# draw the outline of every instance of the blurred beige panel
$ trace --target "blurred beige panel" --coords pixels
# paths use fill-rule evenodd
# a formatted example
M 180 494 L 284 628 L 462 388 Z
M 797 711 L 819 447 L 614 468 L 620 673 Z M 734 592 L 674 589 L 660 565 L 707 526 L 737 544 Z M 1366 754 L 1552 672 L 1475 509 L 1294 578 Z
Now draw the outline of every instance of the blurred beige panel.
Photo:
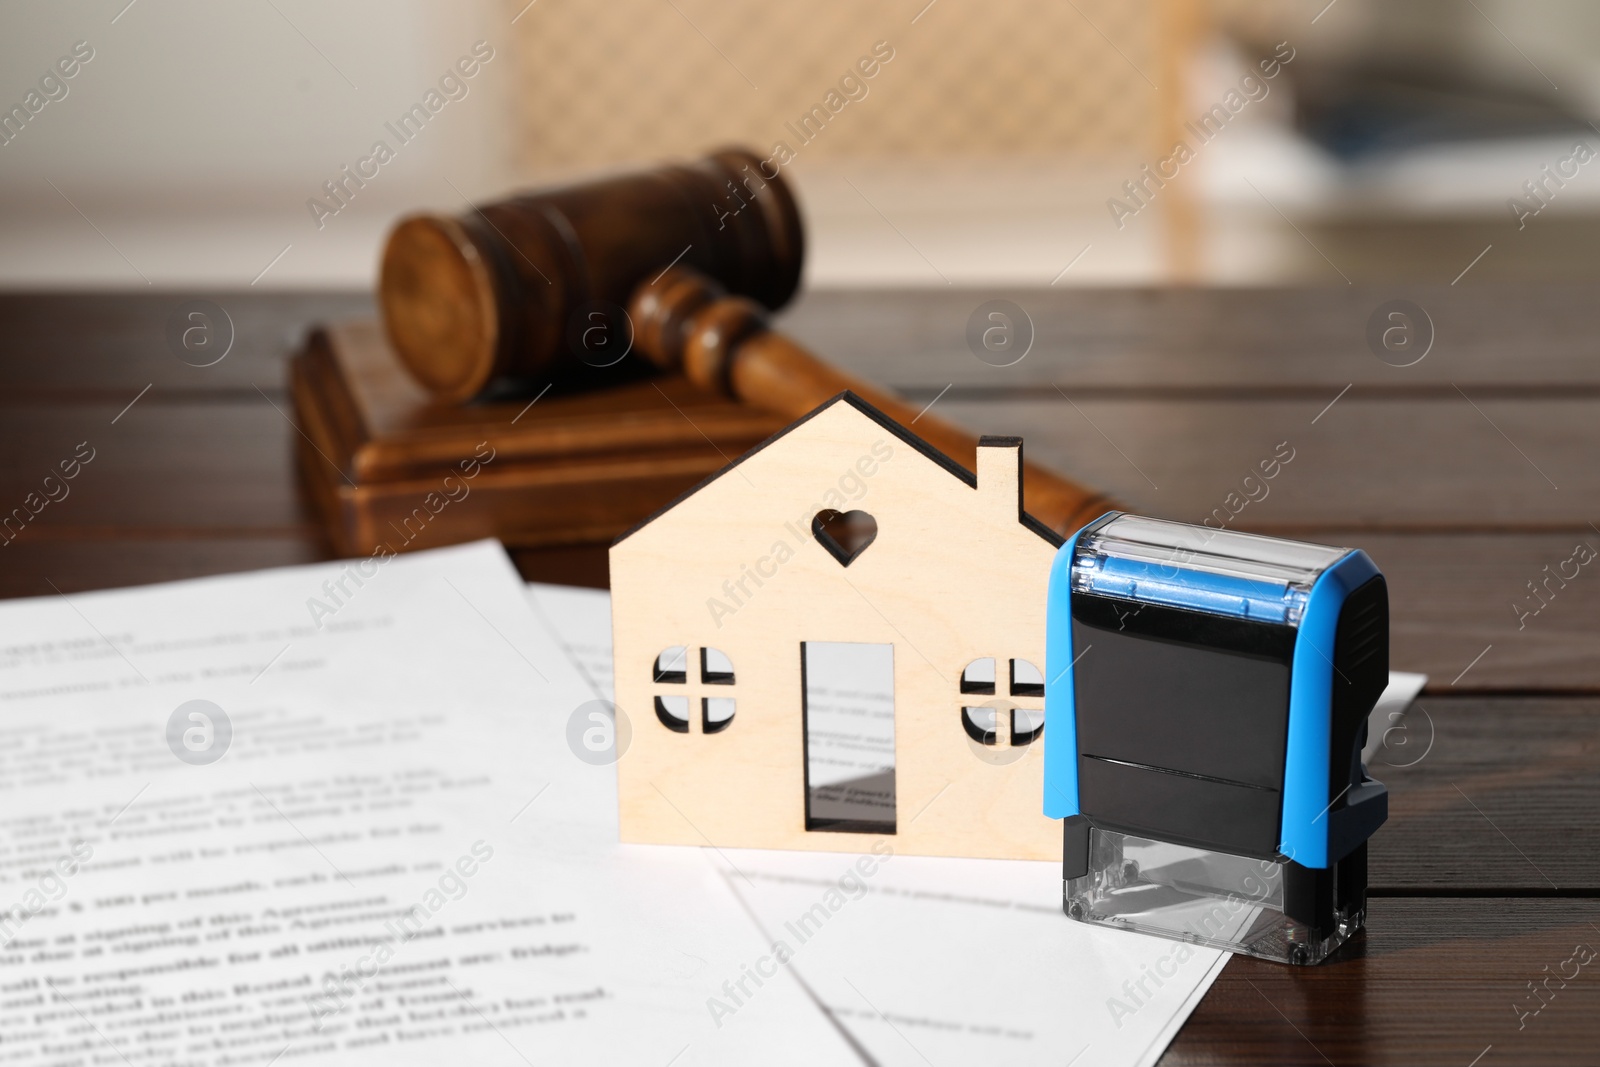
M 1196 0 L 1196 6 L 1214 26 L 1235 36 L 1256 41 L 1278 40 L 1288 31 L 1303 39 L 1303 31 L 1316 24 L 1311 21 L 1333 6 L 1326 0 L 1218 0 Z
M 1071 155 L 1091 159 L 1142 157 L 1154 147 L 1160 127 L 1161 22 L 1171 0 L 946 0 L 864 4 L 850 0 L 811 0 L 759 4 L 701 0 L 540 0 L 517 19 L 519 168 L 526 176 L 591 166 L 682 157 L 722 143 L 746 143 L 768 152 L 781 140 L 805 160 L 908 158 L 930 160 Z M 868 96 L 846 104 L 816 139 L 804 144 L 792 128 L 880 40 L 893 49 L 893 57 L 866 86 Z M 506 0 L 513 15 L 526 0 Z

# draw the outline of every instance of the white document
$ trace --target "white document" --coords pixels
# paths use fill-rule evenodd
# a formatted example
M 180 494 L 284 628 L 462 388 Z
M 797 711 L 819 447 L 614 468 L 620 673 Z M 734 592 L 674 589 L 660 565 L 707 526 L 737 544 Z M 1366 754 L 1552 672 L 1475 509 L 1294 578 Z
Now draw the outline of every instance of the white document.
M 301 567 L 139 589 L 0 603 L 0 1010 L 0 1043 L 11 1063 L 650 1064 L 855 1063 L 858 1058 L 790 972 L 775 976 L 731 1014 L 712 1010 L 725 976 L 767 950 L 722 875 L 700 852 L 616 845 L 616 785 L 592 691 L 529 608 L 523 586 L 498 544 L 483 543 L 396 558 Z
M 791 971 L 799 975 L 870 1056 L 885 1067 L 954 1067 L 976 1063 L 1003 1065 L 1141 1065 L 1155 1063 L 1230 956 L 1225 952 L 1073 922 L 1062 913 L 1060 865 L 1051 863 L 894 856 L 892 836 L 875 837 L 878 851 L 863 855 L 712 849 L 728 885 L 746 902 L 768 948 L 723 979 L 719 1002 L 735 1008 L 765 975 Z M 609 596 L 604 592 L 534 584 L 529 592 L 554 634 L 610 698 Z
M 1388 683 L 1368 717 L 1368 737 L 1363 749 L 1363 761 L 1371 774 L 1382 779 L 1378 769 L 1384 766 L 1404 767 L 1420 761 L 1431 747 L 1433 739 L 1431 719 L 1422 724 L 1413 724 L 1409 718 L 1410 708 L 1428 680 L 1427 674 L 1391 671 Z

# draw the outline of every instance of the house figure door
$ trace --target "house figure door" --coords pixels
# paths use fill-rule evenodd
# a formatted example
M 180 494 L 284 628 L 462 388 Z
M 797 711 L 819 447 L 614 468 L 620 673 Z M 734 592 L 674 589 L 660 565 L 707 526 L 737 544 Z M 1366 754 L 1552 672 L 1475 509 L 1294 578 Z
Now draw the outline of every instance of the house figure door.
M 891 644 L 805 641 L 800 645 L 805 763 L 806 829 L 885 834 L 896 832 L 894 650 Z

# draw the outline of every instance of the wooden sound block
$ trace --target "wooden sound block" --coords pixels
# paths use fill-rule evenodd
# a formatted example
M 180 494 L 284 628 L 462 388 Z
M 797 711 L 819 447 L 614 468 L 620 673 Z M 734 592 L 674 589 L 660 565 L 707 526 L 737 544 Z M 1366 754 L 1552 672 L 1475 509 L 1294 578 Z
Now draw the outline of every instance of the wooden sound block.
M 679 376 L 631 380 L 613 387 L 564 395 L 558 391 L 457 407 L 434 402 L 401 368 L 376 321 L 354 321 L 317 329 L 291 363 L 291 387 L 300 433 L 300 468 L 336 548 L 345 555 L 386 554 L 495 536 L 512 547 L 607 543 L 784 426 L 782 419 L 706 393 Z

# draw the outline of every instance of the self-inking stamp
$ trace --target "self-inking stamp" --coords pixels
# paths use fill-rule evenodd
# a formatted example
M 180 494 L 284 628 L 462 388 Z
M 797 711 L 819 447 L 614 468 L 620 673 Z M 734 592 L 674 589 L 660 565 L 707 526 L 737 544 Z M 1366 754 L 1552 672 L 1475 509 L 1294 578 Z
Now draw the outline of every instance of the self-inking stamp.
M 1388 682 L 1388 611 L 1386 581 L 1365 553 L 1112 512 L 1085 527 L 1058 551 L 1048 591 L 1044 814 L 1064 820 L 1064 907 L 1072 918 L 1299 964 L 1319 962 L 1362 927 L 1365 912 L 1367 840 L 1387 816 L 1387 790 L 1367 776 L 1361 760 L 1367 717 Z

